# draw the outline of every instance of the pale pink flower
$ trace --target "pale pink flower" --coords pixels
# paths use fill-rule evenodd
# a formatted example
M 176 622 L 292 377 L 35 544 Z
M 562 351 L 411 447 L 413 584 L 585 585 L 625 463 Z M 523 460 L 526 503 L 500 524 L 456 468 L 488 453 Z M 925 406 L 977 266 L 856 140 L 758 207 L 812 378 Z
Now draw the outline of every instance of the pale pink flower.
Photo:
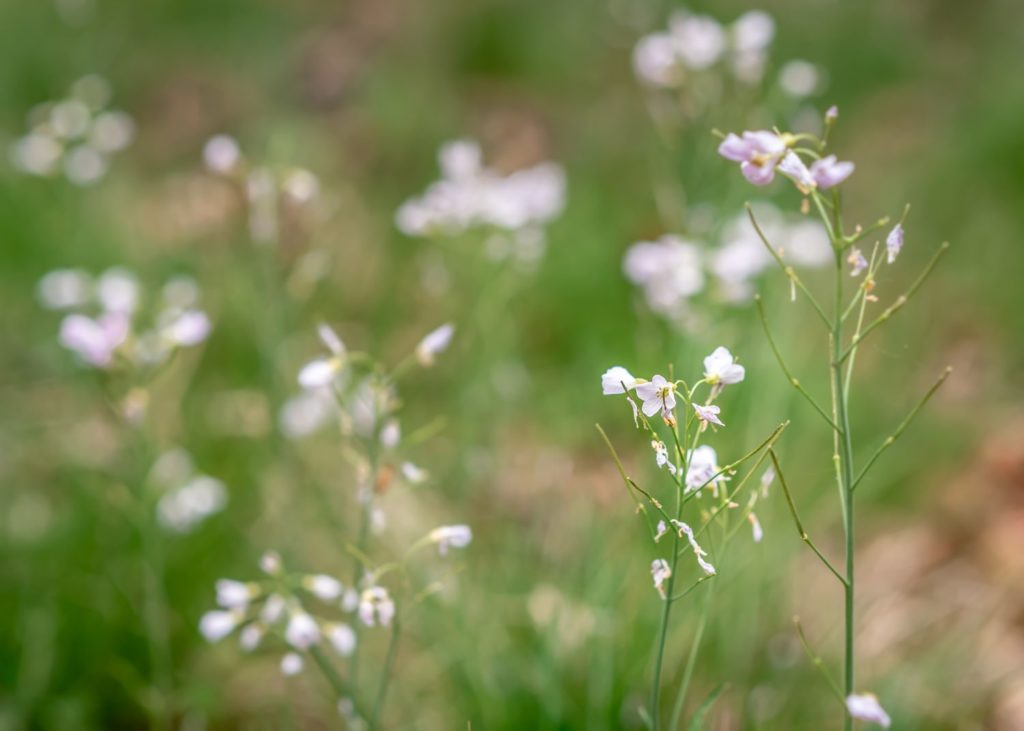
M 886 239 L 887 257 L 888 264 L 892 264 L 895 261 L 903 245 L 904 239 L 904 230 L 901 223 L 897 223 L 888 235 Z
M 291 615 L 285 630 L 285 639 L 289 644 L 298 649 L 305 650 L 320 641 L 321 633 L 316 621 L 307 613 L 299 611 Z
M 219 606 L 227 608 L 244 610 L 252 599 L 258 592 L 258 587 L 249 583 L 228 579 L 221 579 L 216 582 L 216 601 Z
M 232 632 L 244 618 L 243 612 L 236 610 L 212 610 L 204 614 L 201 618 L 199 626 L 199 631 L 207 641 L 212 643 L 221 640 Z
M 303 586 L 319 599 L 323 601 L 331 601 L 340 598 L 343 592 L 343 586 L 341 582 L 333 577 L 325 574 L 309 575 L 303 579 Z
M 675 384 L 668 382 L 662 375 L 654 375 L 650 382 L 639 383 L 635 387 L 636 394 L 642 401 L 642 412 L 650 418 L 660 410 L 666 419 L 670 418 L 672 413 L 676 406 L 675 391 Z
M 449 548 L 463 548 L 469 545 L 472 539 L 472 532 L 470 526 L 459 524 L 461 525 L 442 526 L 433 530 L 429 535 L 429 539 L 438 546 L 438 553 L 443 556 L 447 554 Z
M 859 248 L 853 247 L 847 257 L 847 262 L 851 267 L 850 275 L 857 278 L 864 270 L 868 268 L 869 264 L 867 260 Z
M 329 641 L 339 655 L 346 657 L 351 656 L 355 650 L 357 639 L 354 631 L 349 625 L 341 623 L 331 623 L 325 627 L 325 633 Z
M 620 366 L 614 366 L 606 371 L 602 376 L 602 385 L 603 395 L 610 395 L 623 394 L 627 390 L 632 390 L 637 385 L 637 381 L 628 370 Z
M 801 158 L 794 151 L 788 151 L 781 160 L 778 165 L 778 170 L 782 173 L 791 178 L 800 190 L 805 193 L 816 187 L 817 183 L 811 172 Z
M 713 405 L 702 405 L 694 403 L 693 407 L 699 420 L 702 422 L 702 428 L 709 424 L 720 426 L 725 426 L 718 416 L 720 412 L 720 407 Z
M 655 544 L 666 534 L 668 529 L 666 524 L 664 520 L 659 520 L 654 538 Z
M 395 613 L 395 605 L 386 589 L 379 586 L 373 586 L 366 589 L 361 593 L 358 610 L 359 619 L 369 628 L 377 625 L 386 626 L 390 623 Z
M 731 133 L 723 140 L 718 149 L 719 154 L 727 159 L 740 163 L 741 171 L 748 181 L 756 185 L 766 185 L 774 179 L 775 169 L 788 150 L 788 139 L 774 132 L 762 130 L 760 131 L 744 131 L 741 136 Z
M 760 543 L 763 538 L 763 529 L 755 513 L 750 512 L 747 517 L 751 525 L 753 539 L 755 543 Z
M 676 527 L 680 535 L 686 537 L 695 555 L 698 564 L 706 575 L 715 575 L 717 570 L 708 562 L 704 558 L 707 554 L 697 542 L 693 530 L 687 523 L 677 520 L 672 520 L 672 524 Z
M 290 677 L 299 674 L 304 669 L 304 660 L 300 654 L 293 652 L 288 652 L 282 658 L 280 664 L 280 669 L 283 674 Z
M 823 190 L 828 189 L 845 181 L 855 170 L 854 163 L 847 161 L 839 161 L 834 154 L 812 162 L 810 169 L 810 174 L 819 188 Z
M 79 314 L 71 314 L 64 318 L 60 326 L 59 340 L 62 345 L 78 354 L 84 362 L 98 368 L 107 368 L 112 364 L 114 352 L 127 339 L 129 332 L 129 320 L 127 315 L 119 312 L 107 312 L 95 319 Z
M 870 693 L 863 694 L 850 694 L 846 700 L 847 709 L 853 718 L 878 724 L 884 728 L 890 728 L 891 720 L 889 716 L 881 706 L 876 696 Z
M 662 599 L 666 599 L 666 589 L 665 585 L 672 574 L 671 568 L 666 560 L 659 558 L 653 561 L 651 567 L 651 572 L 654 586 L 660 595 Z
M 416 356 L 421 365 L 425 367 L 432 365 L 437 355 L 444 351 L 449 345 L 453 337 L 455 330 L 453 323 L 446 323 L 426 335 L 416 347 Z
M 707 383 L 713 385 L 731 385 L 743 381 L 745 376 L 745 368 L 735 362 L 735 358 L 726 347 L 719 346 L 708 356 L 703 360 L 704 370 L 704 377 Z

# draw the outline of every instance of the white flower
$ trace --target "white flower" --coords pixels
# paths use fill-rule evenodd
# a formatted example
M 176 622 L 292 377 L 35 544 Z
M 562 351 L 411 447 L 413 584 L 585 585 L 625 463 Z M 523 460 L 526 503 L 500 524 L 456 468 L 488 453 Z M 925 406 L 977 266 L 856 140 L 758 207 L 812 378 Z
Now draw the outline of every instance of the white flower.
M 699 420 L 701 421 L 702 428 L 710 424 L 725 427 L 724 423 L 719 419 L 720 407 L 713 405 L 702 405 L 694 403 L 693 407 Z
M 655 439 L 651 443 L 656 455 L 656 463 L 659 468 L 666 467 L 671 474 L 675 475 L 677 471 L 677 467 L 669 458 L 667 448 L 665 444 L 659 440 Z
M 620 366 L 614 366 L 606 371 L 602 376 L 602 389 L 604 395 L 624 394 L 626 390 L 631 390 L 636 387 L 637 380 L 632 376 L 628 370 Z
M 288 399 L 282 406 L 278 416 L 279 428 L 287 438 L 296 439 L 310 435 L 326 425 L 337 417 L 337 412 L 334 394 L 327 385 L 321 388 L 308 390 Z
M 165 495 L 158 501 L 157 512 L 160 522 L 167 527 L 179 533 L 187 533 L 209 516 L 222 510 L 227 502 L 227 489 L 221 481 L 207 475 L 197 475 L 183 486 Z
M 760 543 L 763 538 L 763 529 L 755 513 L 749 512 L 747 517 L 752 529 L 752 536 L 755 543 Z
M 847 257 L 847 261 L 851 266 L 851 276 L 855 277 L 860 275 L 864 270 L 868 268 L 869 264 L 860 249 L 853 247 Z
M 107 312 L 115 312 L 127 314 L 133 313 L 137 307 L 139 298 L 139 283 L 133 274 L 124 268 L 116 267 L 107 270 L 100 275 L 96 285 L 96 295 L 103 309 Z
M 282 658 L 280 664 L 280 669 L 283 674 L 287 676 L 294 676 L 302 672 L 304 665 L 304 660 L 298 653 L 292 652 L 288 652 Z
M 258 590 L 255 586 L 244 582 L 228 579 L 220 579 L 216 583 L 217 604 L 221 607 L 244 610 Z
M 235 139 L 226 135 L 216 135 L 207 141 L 203 150 L 203 157 L 204 163 L 208 169 L 216 173 L 225 174 L 229 173 L 235 169 L 241 159 L 241 152 Z
M 385 588 L 378 586 L 366 588 L 361 594 L 358 610 L 360 620 L 369 628 L 377 625 L 386 626 L 390 623 L 395 613 L 395 606 L 393 601 Z
M 714 19 L 705 15 L 695 15 L 684 12 L 676 12 L 669 20 L 669 30 L 675 44 L 677 54 L 683 63 L 689 68 L 696 70 L 708 68 L 720 59 L 726 48 L 726 34 L 721 25 Z
M 744 380 L 745 374 L 745 368 L 735 363 L 735 359 L 727 348 L 719 346 L 708 356 L 703 360 L 705 380 L 712 385 L 729 385 L 738 383 Z
M 341 623 L 331 623 L 325 628 L 327 637 L 330 643 L 341 656 L 346 657 L 351 656 L 355 650 L 357 639 L 354 631 L 349 625 Z
M 268 551 L 263 553 L 259 561 L 260 569 L 269 575 L 274 576 L 280 574 L 282 567 L 281 556 L 275 551 Z
M 83 306 L 88 302 L 91 296 L 93 287 L 91 278 L 86 272 L 76 269 L 59 269 L 50 272 L 41 278 L 37 286 L 37 295 L 42 305 L 47 309 L 58 310 L 70 309 Z
M 627 251 L 623 259 L 623 271 L 630 281 L 643 288 L 645 298 L 652 311 L 666 318 L 677 318 L 684 314 L 688 299 L 703 290 L 705 282 L 701 259 L 701 250 L 698 245 L 674 235 L 664 235 L 654 242 L 644 241 L 633 244 Z
M 318 334 L 322 342 L 331 354 L 329 357 L 317 358 L 307 363 L 300 371 L 298 375 L 298 382 L 301 387 L 308 390 L 318 389 L 330 385 L 334 380 L 343 367 L 346 350 L 342 341 L 332 329 L 326 325 L 322 324 L 318 326 Z
M 457 548 L 463 548 L 469 545 L 472 539 L 472 532 L 470 527 L 466 525 L 460 524 L 461 525 L 442 526 L 433 530 L 429 535 L 429 539 L 438 545 L 438 551 L 440 555 L 445 556 L 450 547 Z
M 684 522 L 677 520 L 672 520 L 672 524 L 677 528 L 681 536 L 685 535 L 694 553 L 699 565 L 706 575 L 712 575 L 716 574 L 715 568 L 703 558 L 707 555 L 697 542 L 692 528 Z
M 675 384 L 668 382 L 662 375 L 654 375 L 650 382 L 641 383 L 636 385 L 635 389 L 637 396 L 643 401 L 642 410 L 645 415 L 651 417 L 661 409 L 667 420 L 676 406 L 675 393 Z
M 379 439 L 382 446 L 388 449 L 394 449 L 399 444 L 401 437 L 401 428 L 398 419 L 389 419 L 381 428 Z
M 337 599 L 342 595 L 343 589 L 342 583 L 332 576 L 321 574 L 304 577 L 303 582 L 303 586 L 319 599 L 323 601 L 331 601 Z
M 298 649 L 304 650 L 319 642 L 321 637 L 319 628 L 315 620 L 307 613 L 299 611 L 291 615 L 285 631 L 285 639 L 289 644 Z
M 59 339 L 61 345 L 73 351 L 86 363 L 98 368 L 107 368 L 112 364 L 114 352 L 125 342 L 129 333 L 129 320 L 125 314 L 114 312 L 107 312 L 95 320 L 80 314 L 71 314 L 64 318 L 60 326 Z
M 659 520 L 654 538 L 655 544 L 666 534 L 668 529 L 666 524 L 664 520 Z
M 762 475 L 760 480 L 761 492 L 762 497 L 766 498 L 768 495 L 768 489 L 777 476 L 773 467 L 768 467 Z
M 654 586 L 662 598 L 666 599 L 666 592 L 665 583 L 668 581 L 672 574 L 671 568 L 666 560 L 659 558 L 653 561 L 651 567 L 651 572 Z
M 207 641 L 212 643 L 221 640 L 232 632 L 242 620 L 244 616 L 242 612 L 235 610 L 212 610 L 204 614 L 200 620 L 199 631 Z
M 360 601 L 360 594 L 354 589 L 349 588 L 344 594 L 340 605 L 342 610 L 349 613 L 353 612 L 358 608 Z
M 455 329 L 453 323 L 446 323 L 425 336 L 416 347 L 416 356 L 421 365 L 425 367 L 432 365 L 436 356 L 445 350 L 451 342 Z
M 684 75 L 677 49 L 677 42 L 669 33 L 661 32 L 647 35 L 641 38 L 634 47 L 632 58 L 634 72 L 640 82 L 652 87 L 671 88 L 680 84 Z
M 239 643 L 242 650 L 246 652 L 250 652 L 256 649 L 263 638 L 265 631 L 263 626 L 256 621 L 245 626 L 241 631 L 239 635 Z
M 801 158 L 794 151 L 788 151 L 782 158 L 777 167 L 779 171 L 791 178 L 800 190 L 805 193 L 817 187 L 817 181 Z
M 280 595 L 275 593 L 270 595 L 264 603 L 259 616 L 261 622 L 267 625 L 272 625 L 282 618 L 287 607 L 285 599 Z
M 401 470 L 403 476 L 410 484 L 420 484 L 426 481 L 429 477 L 429 473 L 411 462 L 407 461 L 402 463 Z
M 816 66 L 808 61 L 800 60 L 793 60 L 786 63 L 779 72 L 779 84 L 784 93 L 792 97 L 799 99 L 812 95 L 818 89 L 820 82 L 820 74 Z
M 689 453 L 687 463 L 687 471 L 685 479 L 686 487 L 688 492 L 701 489 L 708 484 L 717 492 L 718 485 L 726 479 L 724 475 L 714 476 L 722 470 L 717 463 L 717 456 L 714 448 L 707 445 L 701 445 Z
M 177 347 L 188 347 L 196 345 L 204 341 L 207 337 L 212 327 L 209 318 L 204 312 L 194 309 L 189 309 L 181 313 L 162 330 L 162 334 Z
M 462 139 L 448 142 L 442 145 L 438 153 L 438 163 L 444 177 L 453 180 L 464 180 L 471 179 L 478 175 L 482 169 L 482 151 L 476 140 Z
M 876 696 L 869 693 L 864 694 L 852 694 L 847 697 L 846 702 L 847 709 L 853 718 L 878 724 L 884 728 L 890 728 L 891 720 L 889 716 L 881 706 Z
M 895 261 L 903 245 L 904 239 L 904 231 L 901 223 L 897 223 L 888 235 L 886 239 L 887 257 L 888 264 L 892 264 Z

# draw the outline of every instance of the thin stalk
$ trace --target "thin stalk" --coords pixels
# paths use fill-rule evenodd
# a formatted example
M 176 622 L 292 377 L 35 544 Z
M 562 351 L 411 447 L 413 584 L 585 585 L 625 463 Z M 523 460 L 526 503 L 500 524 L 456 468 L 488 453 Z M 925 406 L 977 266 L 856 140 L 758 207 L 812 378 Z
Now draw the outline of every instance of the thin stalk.
M 795 504 L 774 449 L 770 449 L 769 451 L 776 473 L 781 485 L 790 511 L 801 539 L 818 557 L 828 569 L 845 587 L 847 581 L 816 546 L 804 528 L 796 509 Z
M 389 642 L 384 666 L 382 670 L 380 682 L 373 710 L 369 720 L 370 729 L 376 729 L 383 708 L 391 677 L 398 645 L 401 625 L 397 615 L 393 620 Z
M 713 591 L 713 587 L 704 598 L 700 616 L 697 627 L 691 646 L 670 721 L 669 730 L 673 731 L 677 729 L 684 707 L 689 687 L 695 667 L 696 661 L 708 619 Z M 711 576 L 705 576 L 698 580 L 691 590 Z
M 158 527 L 151 523 L 148 512 L 142 519 L 142 545 L 144 557 L 144 617 L 154 682 L 160 695 L 151 711 L 152 728 L 167 731 L 172 728 L 170 706 L 173 689 L 172 658 L 165 612 L 166 600 L 163 583 L 164 567 L 163 549 Z
M 822 659 L 810 646 L 798 617 L 794 617 L 793 621 L 798 633 L 803 649 L 812 663 L 819 671 L 841 704 L 845 707 L 845 698 L 838 686 L 829 674 Z
M 673 531 L 673 540 L 672 561 L 670 567 L 671 573 L 668 579 L 658 638 L 653 679 L 650 702 L 651 731 L 658 731 L 660 715 L 659 711 L 661 678 L 662 668 L 669 621 L 673 600 L 673 591 L 679 555 L 679 545 L 680 539 L 677 531 Z

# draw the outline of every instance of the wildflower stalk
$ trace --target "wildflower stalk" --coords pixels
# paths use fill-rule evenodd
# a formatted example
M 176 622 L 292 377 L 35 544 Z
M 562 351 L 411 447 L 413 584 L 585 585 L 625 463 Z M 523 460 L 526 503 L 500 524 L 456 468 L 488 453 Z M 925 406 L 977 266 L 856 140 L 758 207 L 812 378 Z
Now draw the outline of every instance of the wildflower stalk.
M 709 615 L 713 589 L 707 593 L 702 604 L 701 611 L 696 630 L 690 648 L 668 728 L 673 731 L 678 727 L 695 667 L 699 649 L 701 644 Z M 676 598 L 680 599 L 712 576 L 704 576 L 688 589 Z
M 369 726 L 372 730 L 377 727 L 388 689 L 396 655 L 401 628 L 400 618 L 396 614 L 391 625 L 391 630 L 384 667 L 382 670 L 377 694 L 372 713 L 369 719 Z

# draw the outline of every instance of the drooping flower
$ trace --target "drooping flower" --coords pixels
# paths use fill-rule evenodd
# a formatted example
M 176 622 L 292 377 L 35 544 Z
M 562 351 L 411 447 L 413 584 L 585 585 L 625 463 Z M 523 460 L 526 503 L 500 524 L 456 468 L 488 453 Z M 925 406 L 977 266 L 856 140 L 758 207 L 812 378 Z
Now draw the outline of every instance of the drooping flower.
M 876 696 L 870 693 L 864 694 L 852 694 L 847 697 L 846 702 L 847 709 L 853 718 L 878 724 L 884 728 L 890 728 L 891 720 L 889 716 L 881 706 Z
M 801 158 L 794 151 L 787 151 L 777 166 L 779 171 L 791 179 L 802 193 L 806 194 L 817 186 L 816 180 Z
M 433 364 L 436 356 L 445 350 L 451 342 L 455 329 L 453 323 L 446 323 L 426 335 L 419 343 L 416 348 L 416 357 L 422 366 L 427 367 Z
M 291 615 L 285 630 L 285 639 L 291 646 L 304 651 L 321 640 L 321 633 L 316 621 L 308 614 L 302 611 L 297 611 Z
M 716 493 L 720 483 L 726 480 L 725 474 L 716 476 L 722 469 L 717 463 L 717 455 L 713 447 L 706 445 L 701 445 L 689 453 L 687 463 L 687 471 L 685 479 L 686 488 L 688 492 L 702 489 L 706 486 L 711 486 Z
M 635 390 L 637 395 L 642 401 L 642 412 L 650 418 L 660 410 L 665 418 L 669 419 L 676 406 L 675 391 L 675 384 L 668 382 L 662 375 L 654 375 L 650 382 L 641 383 L 636 385 Z
M 720 407 L 713 405 L 703 405 L 694 403 L 693 407 L 696 413 L 697 417 L 701 422 L 702 429 L 709 424 L 720 426 L 725 426 L 718 416 L 720 412 Z
M 373 586 L 366 589 L 361 593 L 358 610 L 358 615 L 363 624 L 369 627 L 377 626 L 378 622 L 382 626 L 389 625 L 395 613 L 395 605 L 388 592 L 384 587 Z
M 668 529 L 666 524 L 664 520 L 659 520 L 656 528 L 656 532 L 654 538 L 655 544 L 667 533 Z
M 610 395 L 623 394 L 627 390 L 632 390 L 637 385 L 637 380 L 626 368 L 619 366 L 614 366 L 606 371 L 602 376 L 602 387 L 603 395 Z
M 834 154 L 812 162 L 810 169 L 810 173 L 818 187 L 823 190 L 828 189 L 845 181 L 855 170 L 854 163 L 847 161 L 839 161 Z
M 325 633 L 331 644 L 342 657 L 347 657 L 352 655 L 355 649 L 357 640 L 354 630 L 348 625 L 343 623 L 331 623 L 325 627 Z
M 213 610 L 205 613 L 200 620 L 199 631 L 207 641 L 213 643 L 222 639 L 231 633 L 244 618 L 244 614 L 237 610 Z
M 665 559 L 658 558 L 653 561 L 651 567 L 651 572 L 654 586 L 660 595 L 662 599 L 666 599 L 666 589 L 665 585 L 673 573 L 668 563 Z
M 259 589 L 255 586 L 244 582 L 228 579 L 219 579 L 216 583 L 216 601 L 219 606 L 230 609 L 244 610 Z
M 704 370 L 704 379 L 713 386 L 718 385 L 731 385 L 743 381 L 745 376 L 745 368 L 735 362 L 735 359 L 729 350 L 723 346 L 719 346 L 708 356 L 703 360 Z
M 864 270 L 868 268 L 869 264 L 867 260 L 859 248 L 853 247 L 847 257 L 847 262 L 851 267 L 850 275 L 857 278 Z
M 294 676 L 302 672 L 304 665 L 304 660 L 300 654 L 293 652 L 288 652 L 282 658 L 280 664 L 280 670 L 286 676 Z
M 744 131 L 740 137 L 730 132 L 718 147 L 719 154 L 729 160 L 740 163 L 741 171 L 748 181 L 756 185 L 766 185 L 774 179 L 775 169 L 788 150 L 789 138 L 771 131 Z
M 904 230 L 901 223 L 897 223 L 888 235 L 886 239 L 887 257 L 888 264 L 892 264 L 895 261 L 903 245 L 904 239 Z
M 345 348 L 339 336 L 327 325 L 321 324 L 318 328 L 318 334 L 321 341 L 330 353 L 330 356 L 315 359 L 307 363 L 300 371 L 298 375 L 298 382 L 301 387 L 308 390 L 317 389 L 331 384 L 340 372 L 344 364 Z
M 839 115 L 839 111 L 837 105 L 831 105 L 827 110 L 825 114 L 825 120 L 827 124 L 833 124 L 838 119 Z
M 666 467 L 673 476 L 677 473 L 677 467 L 669 458 L 667 448 L 664 442 L 656 439 L 651 441 L 651 444 L 656 456 L 656 463 L 659 468 Z
M 716 574 L 716 570 L 710 563 L 705 560 L 706 553 L 697 542 L 693 530 L 687 523 L 677 520 L 672 520 L 672 524 L 676 527 L 680 535 L 686 537 L 695 555 L 698 564 L 707 576 Z
M 760 543 L 763 538 L 763 529 L 755 513 L 749 512 L 747 517 L 752 529 L 752 536 L 755 543 Z
M 317 574 L 304 577 L 303 582 L 303 586 L 319 599 L 323 601 L 331 601 L 341 597 L 343 590 L 343 586 L 341 582 L 332 576 L 324 574 Z
M 447 554 L 449 548 L 463 548 L 469 545 L 472 539 L 472 532 L 470 526 L 459 524 L 461 525 L 442 526 L 435 529 L 429 534 L 430 540 L 437 545 L 439 554 L 443 556 Z

